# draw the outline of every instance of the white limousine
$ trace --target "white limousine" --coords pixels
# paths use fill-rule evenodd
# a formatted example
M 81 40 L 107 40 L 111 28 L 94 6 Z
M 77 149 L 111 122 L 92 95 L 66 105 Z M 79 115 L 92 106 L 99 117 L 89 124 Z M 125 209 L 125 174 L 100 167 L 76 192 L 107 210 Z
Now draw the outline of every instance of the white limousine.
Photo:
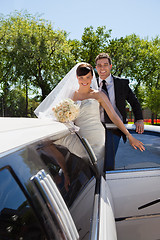
M 57 139 L 64 138 L 67 134 L 72 134 L 65 124 L 48 120 L 25 118 L 0 118 L 0 233 L 0 239 L 5 240 L 23 239 L 27 240 L 66 239 L 72 240 L 76 239 L 91 240 L 142 240 L 155 240 L 160 239 L 160 193 L 159 189 L 160 177 L 160 127 L 149 126 L 145 126 L 145 133 L 140 135 L 135 133 L 134 126 L 128 125 L 128 129 L 140 140 L 144 143 L 146 150 L 142 152 L 135 150 L 127 143 L 120 142 L 117 153 L 112 156 L 114 164 L 114 169 L 104 171 L 103 177 L 100 175 L 94 162 L 95 156 L 86 139 L 79 138 L 80 143 L 86 150 L 88 154 L 88 161 L 76 155 L 70 151 L 64 146 L 56 144 Z M 65 183 L 66 178 L 64 172 L 66 168 L 70 184 L 67 189 Z

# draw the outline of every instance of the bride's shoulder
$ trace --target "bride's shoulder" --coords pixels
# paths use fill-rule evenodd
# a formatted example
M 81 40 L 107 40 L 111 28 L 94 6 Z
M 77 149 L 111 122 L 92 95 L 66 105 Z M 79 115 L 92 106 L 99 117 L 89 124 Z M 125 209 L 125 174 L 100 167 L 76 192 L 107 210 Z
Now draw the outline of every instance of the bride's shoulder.
M 102 91 L 96 90 L 95 89 L 92 93 L 92 98 L 93 98 L 99 102 L 101 104 L 102 101 L 104 97 L 103 96 L 101 92 Z
M 92 89 L 91 88 L 90 93 L 94 94 L 98 94 L 99 90 Z
M 91 93 L 94 97 L 96 99 L 98 99 L 100 95 L 99 96 L 100 92 L 97 90 L 92 90 Z

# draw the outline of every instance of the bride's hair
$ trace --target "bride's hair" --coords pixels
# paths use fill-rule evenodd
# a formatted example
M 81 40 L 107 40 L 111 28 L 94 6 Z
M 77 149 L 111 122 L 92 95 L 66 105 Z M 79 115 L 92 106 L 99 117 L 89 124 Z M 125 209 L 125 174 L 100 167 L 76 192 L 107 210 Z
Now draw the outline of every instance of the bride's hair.
M 77 76 L 84 76 L 88 74 L 90 71 L 93 77 L 93 68 L 90 64 L 86 63 L 83 63 L 79 65 L 76 71 Z

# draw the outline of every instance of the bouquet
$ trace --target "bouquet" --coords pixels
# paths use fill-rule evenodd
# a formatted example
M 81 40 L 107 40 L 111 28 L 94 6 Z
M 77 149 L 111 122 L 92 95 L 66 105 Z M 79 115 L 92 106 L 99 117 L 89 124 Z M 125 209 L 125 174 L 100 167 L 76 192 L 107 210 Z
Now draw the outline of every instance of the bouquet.
M 76 104 L 75 104 L 73 100 L 69 99 L 64 99 L 66 100 L 63 100 L 58 104 L 54 107 L 51 109 L 54 111 L 55 117 L 56 117 L 58 121 L 63 122 L 63 123 L 72 121 L 76 119 L 79 113 L 79 106 Z

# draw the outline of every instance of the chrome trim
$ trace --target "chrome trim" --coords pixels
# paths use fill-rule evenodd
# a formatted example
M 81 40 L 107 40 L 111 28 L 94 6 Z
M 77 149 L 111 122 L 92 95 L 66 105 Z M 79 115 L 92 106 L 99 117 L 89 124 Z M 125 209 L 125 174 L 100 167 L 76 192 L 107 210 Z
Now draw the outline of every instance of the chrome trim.
M 91 225 L 92 223 L 91 229 L 90 240 L 96 240 L 98 239 L 99 231 L 99 212 L 100 198 L 99 194 L 96 194 L 94 197 L 94 203 L 93 212 L 93 216 L 91 220 Z
M 40 170 L 35 176 L 31 177 L 31 181 L 33 181 L 38 189 L 42 195 L 43 198 L 46 203 L 49 202 L 49 206 L 47 203 L 48 208 L 52 207 L 52 209 L 56 215 L 60 225 L 68 240 L 75 240 L 79 239 L 79 235 L 76 228 L 72 218 L 68 209 L 59 191 L 58 190 L 56 185 L 48 173 L 47 175 L 44 170 Z
M 89 240 L 95 240 L 99 239 L 99 225 L 100 209 L 100 181 L 101 181 L 100 179 L 96 179 L 95 193 L 94 197 L 93 212 L 92 218 L 91 221 L 91 228 Z

